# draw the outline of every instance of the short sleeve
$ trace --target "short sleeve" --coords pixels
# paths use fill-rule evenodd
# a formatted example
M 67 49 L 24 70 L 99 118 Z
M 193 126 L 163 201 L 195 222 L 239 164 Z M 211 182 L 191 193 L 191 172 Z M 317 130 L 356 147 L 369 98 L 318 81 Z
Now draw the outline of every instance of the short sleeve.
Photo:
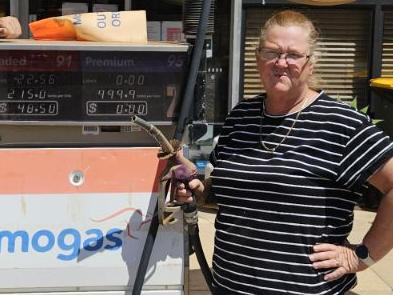
M 363 122 L 353 133 L 345 146 L 343 155 L 339 167 L 338 182 L 350 189 L 355 191 L 361 188 L 361 187 L 367 180 L 374 173 L 389 159 L 393 156 L 393 144 L 386 134 L 375 126 L 364 117 Z

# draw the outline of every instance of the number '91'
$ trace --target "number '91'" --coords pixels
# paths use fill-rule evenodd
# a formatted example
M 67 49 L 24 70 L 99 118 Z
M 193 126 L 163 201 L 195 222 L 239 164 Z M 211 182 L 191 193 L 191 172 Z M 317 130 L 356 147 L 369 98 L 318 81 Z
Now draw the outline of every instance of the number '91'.
M 57 55 L 56 58 L 56 66 L 59 67 L 70 67 L 72 62 L 72 56 L 70 55 Z

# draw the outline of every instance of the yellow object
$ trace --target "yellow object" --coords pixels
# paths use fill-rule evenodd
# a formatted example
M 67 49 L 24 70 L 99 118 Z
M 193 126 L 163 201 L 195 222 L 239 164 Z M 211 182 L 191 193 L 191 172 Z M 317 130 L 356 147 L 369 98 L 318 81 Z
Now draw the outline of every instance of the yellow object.
M 147 44 L 147 33 L 146 12 L 142 10 L 140 11 L 99 12 L 91 13 L 87 13 L 68 15 L 44 19 L 30 23 L 29 25 L 33 38 L 39 40 L 74 40 L 87 41 L 120 42 L 128 42 L 142 44 Z
M 370 86 L 375 87 L 390 89 L 393 89 L 393 78 L 375 78 L 370 80 Z

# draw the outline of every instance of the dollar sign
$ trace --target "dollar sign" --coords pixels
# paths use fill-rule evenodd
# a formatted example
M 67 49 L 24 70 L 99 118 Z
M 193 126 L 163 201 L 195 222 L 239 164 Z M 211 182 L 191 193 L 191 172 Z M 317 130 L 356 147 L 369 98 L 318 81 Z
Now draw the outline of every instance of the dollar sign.
M 96 113 L 97 111 L 97 104 L 95 103 L 89 103 L 88 107 L 88 111 L 89 115 L 91 113 Z
M 6 113 L 7 111 L 7 104 L 5 103 L 1 103 L 0 106 L 0 113 Z

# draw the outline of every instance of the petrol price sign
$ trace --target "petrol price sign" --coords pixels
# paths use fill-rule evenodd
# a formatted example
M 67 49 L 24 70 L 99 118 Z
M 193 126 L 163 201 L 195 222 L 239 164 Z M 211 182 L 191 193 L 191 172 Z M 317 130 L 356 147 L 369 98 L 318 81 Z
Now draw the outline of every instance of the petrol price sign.
M 134 114 L 152 122 L 170 122 L 176 120 L 182 86 L 187 67 L 187 52 L 134 51 L 46 50 L 0 50 L 0 123 L 5 121 L 24 122 L 28 121 L 35 122 L 53 123 L 60 122 L 100 122 L 109 123 L 129 122 L 129 117 Z

